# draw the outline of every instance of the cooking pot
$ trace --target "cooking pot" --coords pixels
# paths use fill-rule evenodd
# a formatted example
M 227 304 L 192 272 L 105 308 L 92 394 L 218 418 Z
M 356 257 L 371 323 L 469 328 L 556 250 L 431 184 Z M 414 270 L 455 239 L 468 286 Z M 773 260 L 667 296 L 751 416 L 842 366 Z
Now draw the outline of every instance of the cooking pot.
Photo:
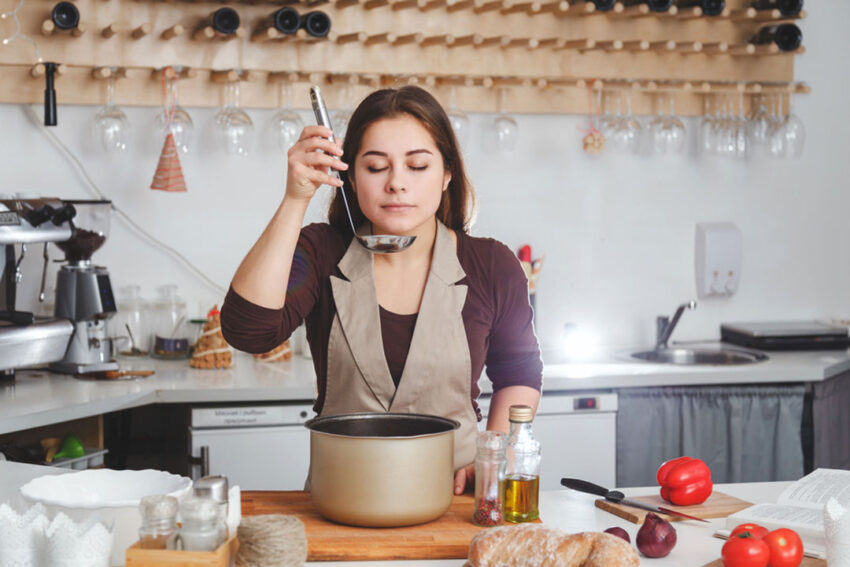
M 318 512 L 328 519 L 345 524 L 368 527 L 398 527 L 429 522 L 442 516 L 450 506 L 453 494 L 454 471 L 453 467 L 454 431 L 461 426 L 457 421 L 433 415 L 389 413 L 358 413 L 314 418 L 305 424 L 311 432 L 311 499 Z

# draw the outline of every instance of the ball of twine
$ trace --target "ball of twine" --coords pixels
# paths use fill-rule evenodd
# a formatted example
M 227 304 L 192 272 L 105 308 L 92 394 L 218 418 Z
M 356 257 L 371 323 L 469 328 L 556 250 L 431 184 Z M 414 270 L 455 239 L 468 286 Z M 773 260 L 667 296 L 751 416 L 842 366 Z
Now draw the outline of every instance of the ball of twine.
M 285 515 L 260 515 L 256 516 L 243 517 L 237 531 L 239 542 L 239 547 L 236 559 L 236 567 L 301 567 L 307 560 L 307 543 L 304 525 L 297 517 Z

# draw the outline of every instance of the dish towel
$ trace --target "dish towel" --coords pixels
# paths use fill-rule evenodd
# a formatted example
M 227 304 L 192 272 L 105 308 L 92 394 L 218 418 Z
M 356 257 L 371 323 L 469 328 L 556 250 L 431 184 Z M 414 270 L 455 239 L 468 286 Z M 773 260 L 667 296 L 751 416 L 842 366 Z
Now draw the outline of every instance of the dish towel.
M 827 564 L 831 567 L 850 567 L 850 514 L 845 506 L 841 505 L 835 498 L 830 498 L 824 508 L 824 524 L 826 539 L 826 546 Z

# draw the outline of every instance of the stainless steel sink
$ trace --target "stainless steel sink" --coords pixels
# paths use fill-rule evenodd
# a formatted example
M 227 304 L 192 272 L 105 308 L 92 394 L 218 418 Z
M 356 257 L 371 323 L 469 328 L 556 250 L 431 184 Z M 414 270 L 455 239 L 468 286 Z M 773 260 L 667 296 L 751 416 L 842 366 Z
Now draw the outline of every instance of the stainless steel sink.
M 727 348 L 715 349 L 669 348 L 661 348 L 631 353 L 630 357 L 650 362 L 681 365 L 735 365 L 755 363 L 764 361 L 769 358 L 766 354 Z

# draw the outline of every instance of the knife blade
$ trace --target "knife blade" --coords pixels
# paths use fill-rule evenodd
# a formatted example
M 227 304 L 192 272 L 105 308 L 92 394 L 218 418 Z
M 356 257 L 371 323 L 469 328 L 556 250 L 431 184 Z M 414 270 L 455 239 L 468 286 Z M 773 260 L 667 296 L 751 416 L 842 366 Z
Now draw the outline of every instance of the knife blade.
M 571 478 L 561 478 L 561 484 L 568 488 L 579 491 L 603 497 L 605 500 L 623 505 L 668 515 L 676 516 L 688 519 L 709 523 L 706 519 L 696 517 L 664 507 L 654 506 L 640 501 L 627 498 L 622 492 L 614 490 L 610 490 L 606 488 L 584 480 Z

